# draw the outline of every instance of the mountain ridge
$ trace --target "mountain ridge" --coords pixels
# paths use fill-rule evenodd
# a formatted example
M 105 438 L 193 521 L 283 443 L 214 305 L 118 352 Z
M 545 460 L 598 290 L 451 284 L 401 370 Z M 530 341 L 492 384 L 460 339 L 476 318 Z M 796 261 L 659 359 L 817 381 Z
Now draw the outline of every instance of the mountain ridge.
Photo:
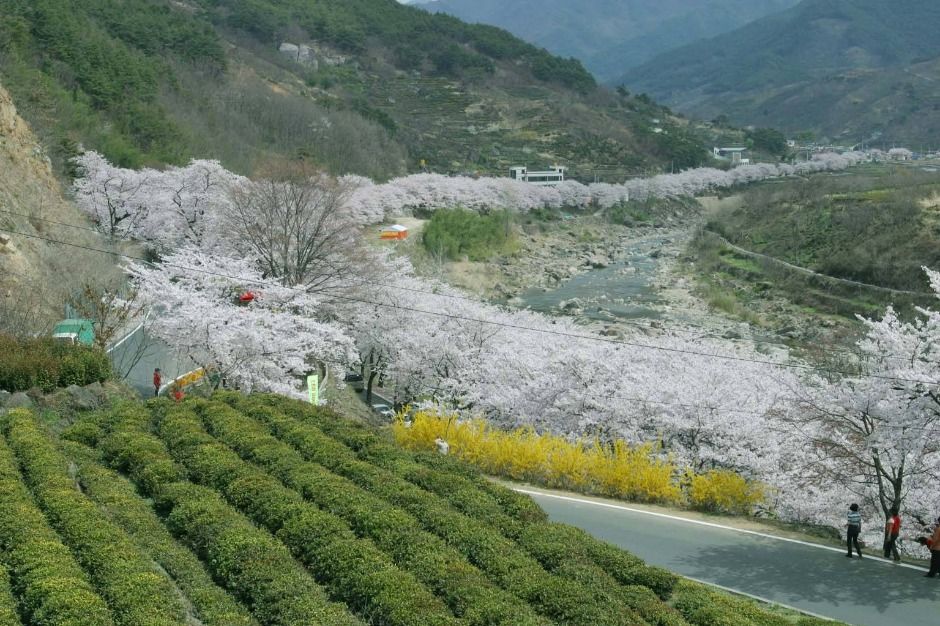
M 228 168 L 249 174 L 270 158 L 306 158 L 336 174 L 354 173 L 382 180 L 412 171 L 504 173 L 517 162 L 566 164 L 576 176 L 592 177 L 596 164 L 614 165 L 617 177 L 658 170 L 673 161 L 690 167 L 708 158 L 702 145 L 681 122 L 650 101 L 617 95 L 600 88 L 578 61 L 556 57 L 497 28 L 464 24 L 457 19 L 382 0 L 185 0 L 0 0 L 0 73 L 21 110 L 41 136 L 59 170 L 68 175 L 69 162 L 82 148 L 95 149 L 122 166 L 181 164 L 194 157 L 220 159 Z M 277 51 L 286 44 L 313 52 L 309 58 Z M 663 133 L 654 133 L 649 119 L 669 120 Z
M 794 5 L 799 0 L 708 0 L 691 4 L 683 0 L 663 0 L 657 3 L 646 0 L 595 0 L 589 3 L 581 3 L 568 0 L 515 0 L 512 11 L 506 11 L 506 3 L 495 0 L 437 0 L 419 5 L 431 11 L 445 12 L 470 22 L 488 23 L 504 28 L 524 39 L 560 55 L 578 57 L 600 80 L 610 82 L 630 67 L 637 65 L 659 53 L 692 41 L 731 30 L 752 20 Z
M 914 117 L 927 129 L 930 141 L 940 141 L 940 118 L 933 107 L 940 97 L 940 86 L 933 60 L 940 56 L 940 45 L 931 34 L 940 24 L 940 5 L 922 0 L 888 4 L 874 0 L 805 0 L 791 9 L 756 21 L 722 37 L 702 41 L 666 53 L 627 73 L 621 80 L 632 89 L 648 93 L 683 112 L 709 119 L 725 112 L 734 123 L 777 127 L 792 133 L 808 131 L 821 138 L 860 141 L 901 142 L 926 139 L 913 122 Z

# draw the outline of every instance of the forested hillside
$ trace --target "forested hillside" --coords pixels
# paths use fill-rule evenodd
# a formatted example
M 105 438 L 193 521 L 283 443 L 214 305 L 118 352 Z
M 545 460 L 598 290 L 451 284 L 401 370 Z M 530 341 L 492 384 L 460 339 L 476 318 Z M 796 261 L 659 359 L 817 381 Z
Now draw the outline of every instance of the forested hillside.
M 498 0 L 437 0 L 423 5 L 429 10 L 443 12 L 467 21 L 498 25 L 524 39 L 560 55 L 577 57 L 602 81 L 617 79 L 628 69 L 640 65 L 656 55 L 701 39 L 732 30 L 751 21 L 794 5 L 799 0 L 699 0 L 695 2 L 684 0 L 595 0 L 588 2 L 573 0 L 516 0 L 510 3 Z
M 730 33 L 666 53 L 627 73 L 623 80 L 631 89 L 648 92 L 683 111 L 709 119 L 725 112 L 734 123 L 778 127 L 792 132 L 809 130 L 822 137 L 848 141 L 927 143 L 940 141 L 940 110 L 935 105 L 940 94 L 936 82 L 940 44 L 934 34 L 940 23 L 940 4 L 926 0 L 910 0 L 896 4 L 871 0 L 805 0 L 793 9 L 758 21 Z
M 668 118 L 667 113 L 647 100 L 624 97 L 598 90 L 593 77 L 576 61 L 557 58 L 494 27 L 467 25 L 451 17 L 432 14 L 388 0 L 286 0 L 0 0 L 0 75 L 26 118 L 38 129 L 60 169 L 82 147 L 99 150 L 115 162 L 130 166 L 184 162 L 194 157 L 219 159 L 229 167 L 248 174 L 271 156 L 306 157 L 336 173 L 357 173 L 381 179 L 426 166 L 437 171 L 503 171 L 509 164 L 562 162 L 587 177 L 598 163 L 624 173 L 654 169 L 666 163 L 696 164 L 705 153 L 680 123 L 664 120 L 666 133 L 654 133 L 649 119 Z

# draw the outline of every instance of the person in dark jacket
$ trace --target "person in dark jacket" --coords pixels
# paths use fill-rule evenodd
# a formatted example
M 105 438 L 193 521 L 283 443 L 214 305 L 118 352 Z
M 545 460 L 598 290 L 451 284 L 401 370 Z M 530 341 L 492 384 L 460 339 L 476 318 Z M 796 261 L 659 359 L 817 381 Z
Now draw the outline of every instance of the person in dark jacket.
M 847 515 L 847 533 L 846 537 L 848 550 L 847 557 L 852 559 L 853 553 L 853 545 L 860 559 L 862 555 L 858 540 L 861 530 L 861 525 L 862 519 L 859 510 L 859 505 L 853 502 Z

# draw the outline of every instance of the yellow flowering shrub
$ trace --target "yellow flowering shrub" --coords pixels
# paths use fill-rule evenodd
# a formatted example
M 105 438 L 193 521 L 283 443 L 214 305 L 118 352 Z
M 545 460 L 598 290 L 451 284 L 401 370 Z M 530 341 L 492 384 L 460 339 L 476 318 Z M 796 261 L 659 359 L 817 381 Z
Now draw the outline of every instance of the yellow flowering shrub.
M 656 457 L 655 448 L 652 444 L 632 446 L 621 440 L 617 440 L 611 445 L 605 446 L 595 443 L 589 456 L 587 472 L 596 486 L 594 490 L 609 496 L 632 500 L 674 503 L 681 500 L 682 493 L 677 481 L 678 469 L 672 461 Z
M 713 470 L 701 475 L 687 469 L 685 476 L 672 460 L 663 458 L 653 444 L 631 445 L 621 439 L 607 444 L 596 440 L 571 440 L 551 434 L 541 435 L 529 428 L 506 431 L 493 427 L 484 420 L 457 420 L 455 416 L 443 416 L 428 412 L 418 412 L 408 425 L 400 419 L 392 426 L 399 445 L 416 450 L 433 450 L 438 436 L 448 442 L 451 453 L 489 474 L 553 487 L 635 501 L 677 504 L 686 502 L 695 508 L 746 515 L 766 496 L 764 487 L 728 470 Z
M 766 499 L 766 493 L 765 488 L 762 484 L 746 480 L 737 473 L 727 470 L 711 470 L 703 474 L 694 474 L 690 472 L 688 478 L 688 495 L 690 504 L 695 508 L 711 511 L 745 515 L 750 514 L 755 506 Z
M 452 453 L 490 474 L 571 490 L 639 501 L 674 503 L 682 500 L 682 492 L 677 480 L 680 472 L 673 462 L 658 457 L 652 445 L 632 446 L 620 440 L 608 445 L 592 440 L 571 440 L 550 434 L 540 435 L 527 427 L 507 432 L 493 427 L 483 420 L 458 421 L 453 417 L 421 412 L 417 414 L 409 426 L 399 420 L 393 427 L 397 442 L 406 447 L 419 450 L 434 449 L 435 439 L 439 437 L 447 441 Z

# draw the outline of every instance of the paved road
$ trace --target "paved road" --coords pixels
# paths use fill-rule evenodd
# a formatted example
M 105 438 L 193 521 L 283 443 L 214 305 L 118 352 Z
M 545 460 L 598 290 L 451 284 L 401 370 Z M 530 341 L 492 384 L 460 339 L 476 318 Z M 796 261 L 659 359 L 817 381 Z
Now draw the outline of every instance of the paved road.
M 187 360 L 177 357 L 169 346 L 160 340 L 148 335 L 146 330 L 140 330 L 129 337 L 111 352 L 112 362 L 118 375 L 127 373 L 126 382 L 145 397 L 151 397 L 153 393 L 152 378 L 154 368 L 161 368 L 163 381 L 166 383 L 181 375 L 193 370 L 196 366 Z
M 539 490 L 527 491 L 546 511 L 553 520 L 582 528 L 599 538 L 623 547 L 653 564 L 699 580 L 727 587 L 771 601 L 861 626 L 937 626 L 940 622 L 940 580 L 923 578 L 924 570 L 897 566 L 874 559 L 847 559 L 841 550 L 749 534 L 699 523 L 632 510 L 627 506 L 564 497 Z

